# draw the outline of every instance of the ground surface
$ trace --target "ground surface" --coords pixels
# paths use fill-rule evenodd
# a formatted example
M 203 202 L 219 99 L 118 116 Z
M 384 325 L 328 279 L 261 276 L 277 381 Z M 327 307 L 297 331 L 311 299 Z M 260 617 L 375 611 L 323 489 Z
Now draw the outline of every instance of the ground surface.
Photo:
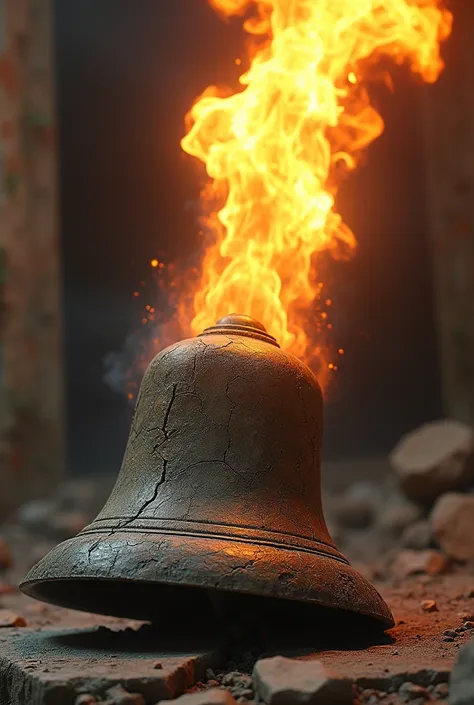
M 250 632 L 222 623 L 212 614 L 204 615 L 200 630 L 175 626 L 160 632 L 140 623 L 84 614 L 45 605 L 20 594 L 15 587 L 31 566 L 55 544 L 74 534 L 96 515 L 110 492 L 111 478 L 99 486 L 98 481 L 67 485 L 43 507 L 30 507 L 3 527 L 1 535 L 12 556 L 3 556 L 0 544 L 0 705 L 74 705 L 78 694 L 87 692 L 103 700 L 106 689 L 117 683 L 143 696 L 146 705 L 178 695 L 186 690 L 202 690 L 213 687 L 225 687 L 242 703 L 255 699 L 251 674 L 256 659 L 277 654 L 302 659 L 318 659 L 353 681 L 356 687 L 354 703 L 390 705 L 446 702 L 449 675 L 460 648 L 474 633 L 474 571 L 451 560 L 441 572 L 421 569 L 417 575 L 409 575 L 399 557 L 406 551 L 399 524 L 408 509 L 390 486 L 383 487 L 382 477 L 387 475 L 381 464 L 373 461 L 352 472 L 372 485 L 359 488 L 356 501 L 341 503 L 342 489 L 349 484 L 351 475 L 344 464 L 325 468 L 325 513 L 337 544 L 380 591 L 394 614 L 396 626 L 384 636 L 370 637 L 364 627 L 355 628 L 340 620 L 328 630 L 304 630 L 297 624 L 291 633 L 277 622 L 269 624 L 256 615 Z M 422 547 L 441 555 L 431 537 Z M 395 512 L 388 511 L 395 496 Z
M 250 672 L 255 659 L 263 655 L 279 654 L 304 659 L 317 658 L 353 681 L 362 689 L 374 689 L 387 693 L 396 691 L 406 681 L 425 686 L 446 683 L 460 647 L 474 632 L 463 627 L 474 613 L 474 576 L 461 573 L 442 576 L 421 576 L 408 579 L 398 586 L 392 582 L 378 585 L 396 617 L 396 626 L 377 642 L 363 634 L 345 633 L 342 622 L 334 635 L 334 649 L 321 649 L 318 645 L 319 638 L 316 633 L 313 640 L 306 634 L 300 643 L 297 635 L 287 635 L 279 641 L 274 632 L 259 644 L 258 652 L 247 653 L 247 664 L 239 663 L 238 653 L 229 665 L 229 651 L 220 645 L 218 636 L 200 640 L 187 634 L 161 635 L 135 622 L 98 617 L 47 606 L 18 594 L 4 595 L 3 607 L 26 620 L 26 627 L 0 629 L 2 664 L 0 670 L 0 688 L 13 687 L 13 672 L 7 664 L 15 663 L 14 671 L 22 674 L 15 682 L 38 693 L 30 705 L 55 703 L 69 705 L 80 691 L 101 694 L 114 683 L 122 683 L 126 688 L 143 694 L 147 705 L 179 694 L 197 682 L 206 682 L 204 674 L 210 667 L 222 679 L 227 671 L 238 669 Z M 436 611 L 426 612 L 421 605 L 426 601 L 435 601 Z M 398 702 L 393 694 L 378 698 L 372 702 Z M 11 705 L 20 705 L 23 701 L 16 698 Z

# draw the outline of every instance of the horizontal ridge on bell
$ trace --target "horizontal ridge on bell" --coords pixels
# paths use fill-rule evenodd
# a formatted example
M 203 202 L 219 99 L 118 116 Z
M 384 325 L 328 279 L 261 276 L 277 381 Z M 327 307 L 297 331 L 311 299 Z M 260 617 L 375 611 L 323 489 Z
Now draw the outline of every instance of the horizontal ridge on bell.
M 155 356 L 144 376 L 121 469 L 114 488 L 99 516 L 77 536 L 56 547 L 28 573 L 20 588 L 33 597 L 70 608 L 141 619 L 158 619 L 160 610 L 186 605 L 190 610 L 206 609 L 205 605 L 245 599 L 256 601 L 272 598 L 286 603 L 361 615 L 385 628 L 393 625 L 392 614 L 374 587 L 352 567 L 332 542 L 325 523 L 321 501 L 320 464 L 323 407 L 322 394 L 314 374 L 300 360 L 282 350 L 259 322 L 240 314 L 231 314 L 198 336 L 175 344 Z

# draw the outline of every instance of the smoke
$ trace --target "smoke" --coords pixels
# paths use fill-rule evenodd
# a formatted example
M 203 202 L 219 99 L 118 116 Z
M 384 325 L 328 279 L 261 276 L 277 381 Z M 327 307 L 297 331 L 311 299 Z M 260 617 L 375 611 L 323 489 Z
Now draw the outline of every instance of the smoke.
M 121 394 L 127 393 L 127 389 L 130 382 L 131 371 L 136 367 L 136 362 L 140 355 L 140 350 L 143 344 L 138 333 L 134 332 L 128 336 L 120 350 L 110 352 L 103 358 L 104 378 L 105 383 L 114 391 Z M 130 399 L 131 403 L 134 400 Z

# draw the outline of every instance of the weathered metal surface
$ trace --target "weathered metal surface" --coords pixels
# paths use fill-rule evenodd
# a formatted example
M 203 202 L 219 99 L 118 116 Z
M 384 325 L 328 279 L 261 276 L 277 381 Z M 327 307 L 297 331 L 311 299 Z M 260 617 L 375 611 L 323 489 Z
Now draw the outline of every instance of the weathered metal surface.
M 142 383 L 122 468 L 112 494 L 97 519 L 76 537 L 58 546 L 30 572 L 21 588 L 28 594 L 60 605 L 107 614 L 153 619 L 174 608 L 192 613 L 210 608 L 231 609 L 237 604 L 265 609 L 257 597 L 278 598 L 338 609 L 372 617 L 386 627 L 392 625 L 392 615 L 374 588 L 350 566 L 331 541 L 321 506 L 320 459 L 323 405 L 321 391 L 314 375 L 301 361 L 281 350 L 260 324 L 239 315 L 225 319 L 197 338 L 180 342 L 161 352 L 150 364 Z
M 63 434 L 62 383 L 60 325 L 60 286 L 57 217 L 56 170 L 52 44 L 52 13 L 50 0 L 0 0 L 0 365 L 0 516 L 29 497 L 47 493 L 57 482 L 63 467 L 62 445 Z

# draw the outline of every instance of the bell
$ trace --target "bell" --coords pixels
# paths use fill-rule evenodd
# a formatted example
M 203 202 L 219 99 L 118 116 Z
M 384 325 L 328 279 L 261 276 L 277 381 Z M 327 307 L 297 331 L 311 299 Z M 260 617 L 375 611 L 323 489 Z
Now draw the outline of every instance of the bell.
M 233 313 L 197 337 L 177 343 L 159 353 L 150 364 L 142 382 L 122 467 L 113 491 L 98 517 L 75 537 L 60 544 L 32 568 L 20 587 L 25 594 L 64 607 L 113 616 L 152 620 L 173 610 L 206 611 L 211 605 L 251 601 L 255 607 L 267 604 L 306 605 L 304 609 L 359 616 L 383 629 L 393 626 L 392 613 L 374 587 L 354 569 L 331 541 L 322 510 L 320 480 L 320 460 L 323 401 L 316 377 L 300 360 L 281 350 L 277 342 L 258 321 Z

